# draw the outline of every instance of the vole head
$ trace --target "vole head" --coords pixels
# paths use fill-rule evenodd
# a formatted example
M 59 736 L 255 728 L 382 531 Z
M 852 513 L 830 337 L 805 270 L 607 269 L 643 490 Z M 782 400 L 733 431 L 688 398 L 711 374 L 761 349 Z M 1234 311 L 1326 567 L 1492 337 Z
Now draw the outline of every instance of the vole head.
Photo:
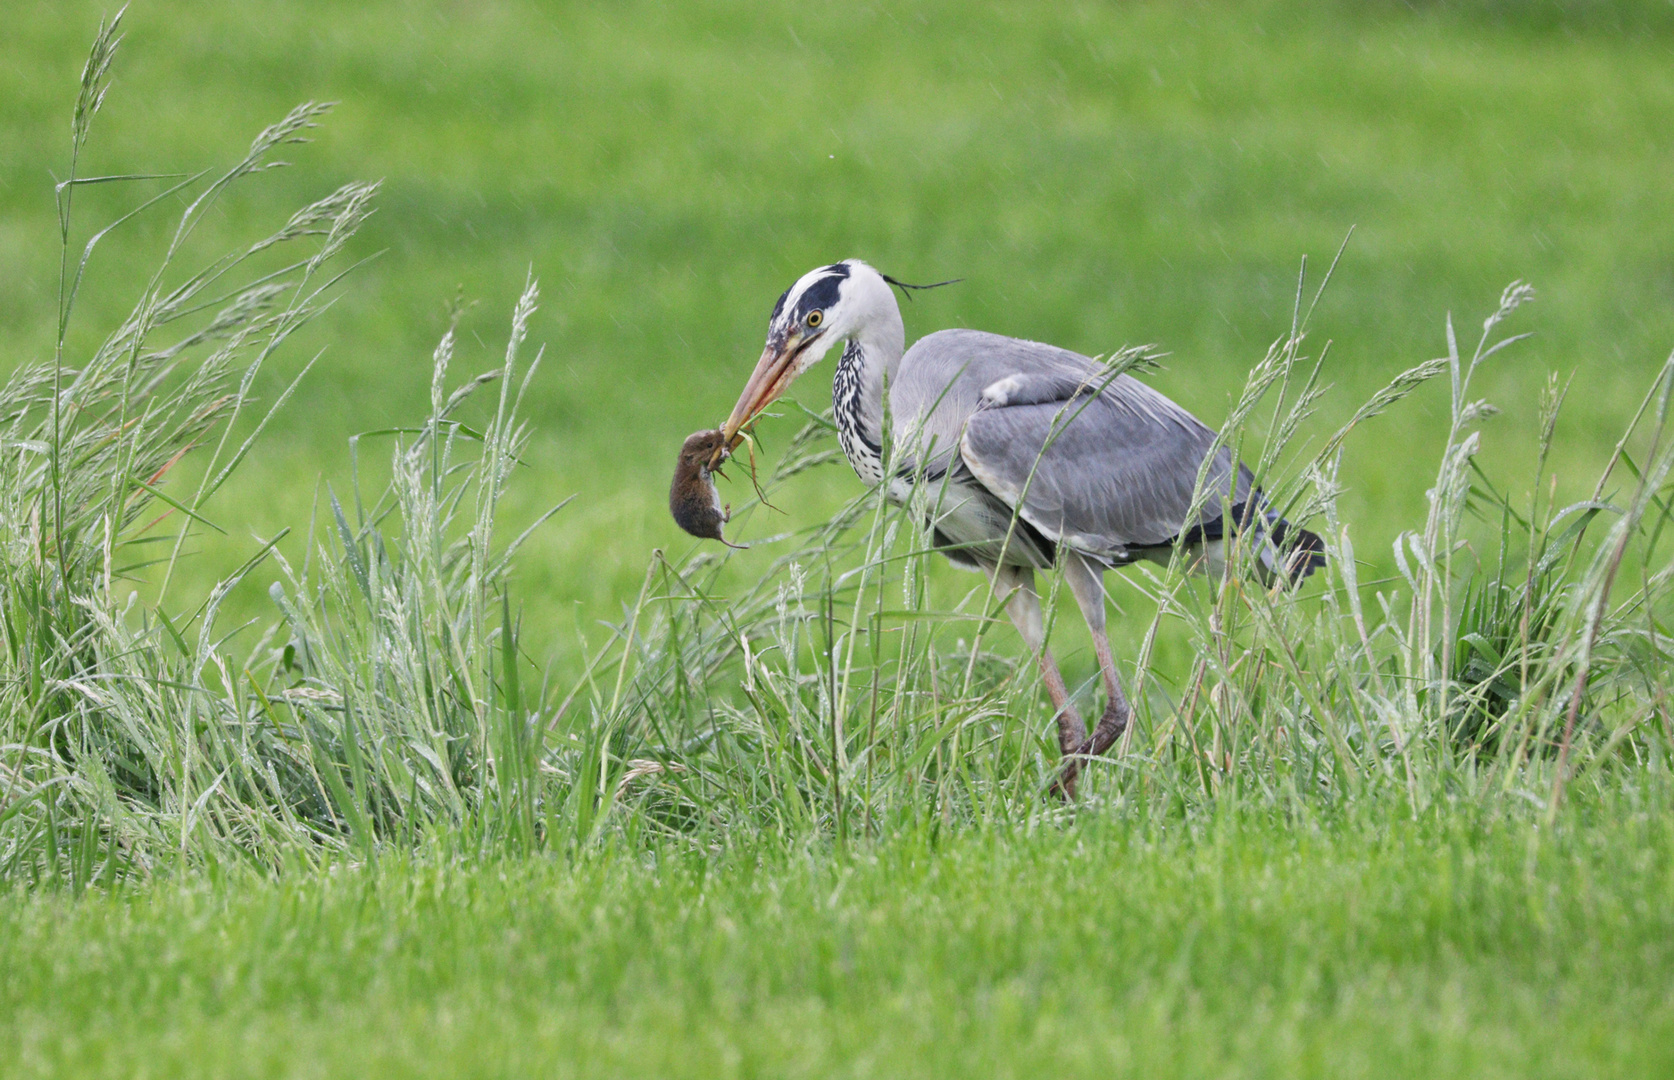
M 719 430 L 699 431 L 689 436 L 684 442 L 679 455 L 679 464 L 683 469 L 692 468 L 702 465 L 707 467 L 724 445 L 725 439 Z

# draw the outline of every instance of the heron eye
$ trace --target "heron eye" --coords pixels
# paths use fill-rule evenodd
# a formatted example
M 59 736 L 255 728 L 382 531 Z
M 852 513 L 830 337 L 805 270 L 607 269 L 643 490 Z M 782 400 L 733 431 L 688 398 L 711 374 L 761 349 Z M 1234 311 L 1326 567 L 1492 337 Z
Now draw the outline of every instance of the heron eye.
M 818 327 L 823 320 L 823 312 L 816 310 L 808 314 L 805 321 L 807 326 L 811 328 Z

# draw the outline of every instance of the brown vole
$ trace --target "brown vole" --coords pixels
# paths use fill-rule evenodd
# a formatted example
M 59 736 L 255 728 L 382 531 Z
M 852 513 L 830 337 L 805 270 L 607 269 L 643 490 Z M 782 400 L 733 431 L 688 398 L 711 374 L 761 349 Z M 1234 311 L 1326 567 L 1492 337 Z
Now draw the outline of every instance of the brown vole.
M 723 506 L 714 482 L 711 463 L 722 457 L 725 438 L 718 429 L 694 433 L 686 439 L 680 451 L 669 494 L 669 508 L 674 519 L 681 528 L 693 536 L 717 540 L 736 549 L 744 546 L 728 542 L 723 536 L 722 527 L 729 519 L 729 507 Z

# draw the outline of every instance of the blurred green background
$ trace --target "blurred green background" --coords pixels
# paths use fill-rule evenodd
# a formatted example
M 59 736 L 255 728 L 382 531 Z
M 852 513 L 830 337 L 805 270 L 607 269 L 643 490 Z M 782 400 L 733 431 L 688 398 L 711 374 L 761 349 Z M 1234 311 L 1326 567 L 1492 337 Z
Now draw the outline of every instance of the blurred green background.
M 531 403 L 536 443 L 512 496 L 514 519 L 578 495 L 532 542 L 520 564 L 521 602 L 539 635 L 619 611 L 655 546 L 691 550 L 665 514 L 666 478 L 681 437 L 724 417 L 756 355 L 773 299 L 808 267 L 855 254 L 906 280 L 965 279 L 908 307 L 908 336 L 968 325 L 1103 354 L 1125 343 L 1155 342 L 1172 355 L 1153 382 L 1213 425 L 1288 318 L 1302 256 L 1317 278 L 1352 225 L 1356 233 L 1314 320 L 1314 345 L 1333 340 L 1319 432 L 1400 368 L 1444 352 L 1443 317 L 1452 310 L 1468 343 L 1511 279 L 1534 282 L 1540 298 L 1516 323 L 1537 336 L 1497 361 L 1481 386 L 1504 411 L 1488 428 L 1484 462 L 1513 488 L 1528 483 L 1539 389 L 1551 369 L 1575 378 L 1555 462 L 1566 490 L 1585 491 L 1674 339 L 1674 3 L 1633 3 L 798 3 L 137 2 L 82 173 L 179 172 L 234 162 L 255 132 L 306 98 L 341 102 L 313 142 L 227 200 L 194 242 L 204 257 L 247 242 L 347 179 L 384 179 L 378 212 L 351 252 L 382 255 L 346 282 L 339 301 L 267 374 L 268 397 L 320 348 L 324 357 L 212 514 L 232 535 L 209 546 L 201 580 L 232 565 L 281 525 L 305 526 L 320 479 L 343 483 L 350 433 L 414 421 L 426 406 L 429 355 L 456 293 L 477 302 L 464 319 L 460 371 L 497 364 L 515 294 L 531 270 L 544 290 L 531 338 L 548 350 Z M 105 4 L 8 0 L 0 41 L 0 366 L 51 355 L 58 255 L 51 180 L 65 171 L 77 75 Z M 1365 429 L 1349 449 L 1345 511 L 1363 557 L 1380 563 L 1397 531 L 1419 524 L 1447 416 L 1440 386 Z M 70 336 L 72 362 L 110 331 L 131 304 L 166 240 L 168 218 L 154 215 L 116 234 L 99 251 Z M 844 466 L 801 477 L 779 502 L 789 518 L 750 521 L 745 538 L 816 520 L 859 487 Z M 74 243 L 155 188 L 106 186 L 79 195 Z M 810 408 L 829 401 L 828 364 L 796 388 Z M 797 420 L 766 425 L 770 455 Z M 264 615 L 259 588 L 242 603 Z

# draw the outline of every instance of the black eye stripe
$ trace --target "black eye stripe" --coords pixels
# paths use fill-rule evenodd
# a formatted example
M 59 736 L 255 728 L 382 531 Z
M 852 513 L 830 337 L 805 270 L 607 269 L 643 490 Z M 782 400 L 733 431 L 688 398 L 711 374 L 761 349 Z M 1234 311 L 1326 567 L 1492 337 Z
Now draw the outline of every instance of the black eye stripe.
M 840 285 L 848 276 L 847 268 L 842 266 L 842 273 L 831 273 L 817 280 L 807 288 L 799 299 L 797 307 L 800 316 L 804 318 L 813 311 L 828 309 L 838 301 Z

